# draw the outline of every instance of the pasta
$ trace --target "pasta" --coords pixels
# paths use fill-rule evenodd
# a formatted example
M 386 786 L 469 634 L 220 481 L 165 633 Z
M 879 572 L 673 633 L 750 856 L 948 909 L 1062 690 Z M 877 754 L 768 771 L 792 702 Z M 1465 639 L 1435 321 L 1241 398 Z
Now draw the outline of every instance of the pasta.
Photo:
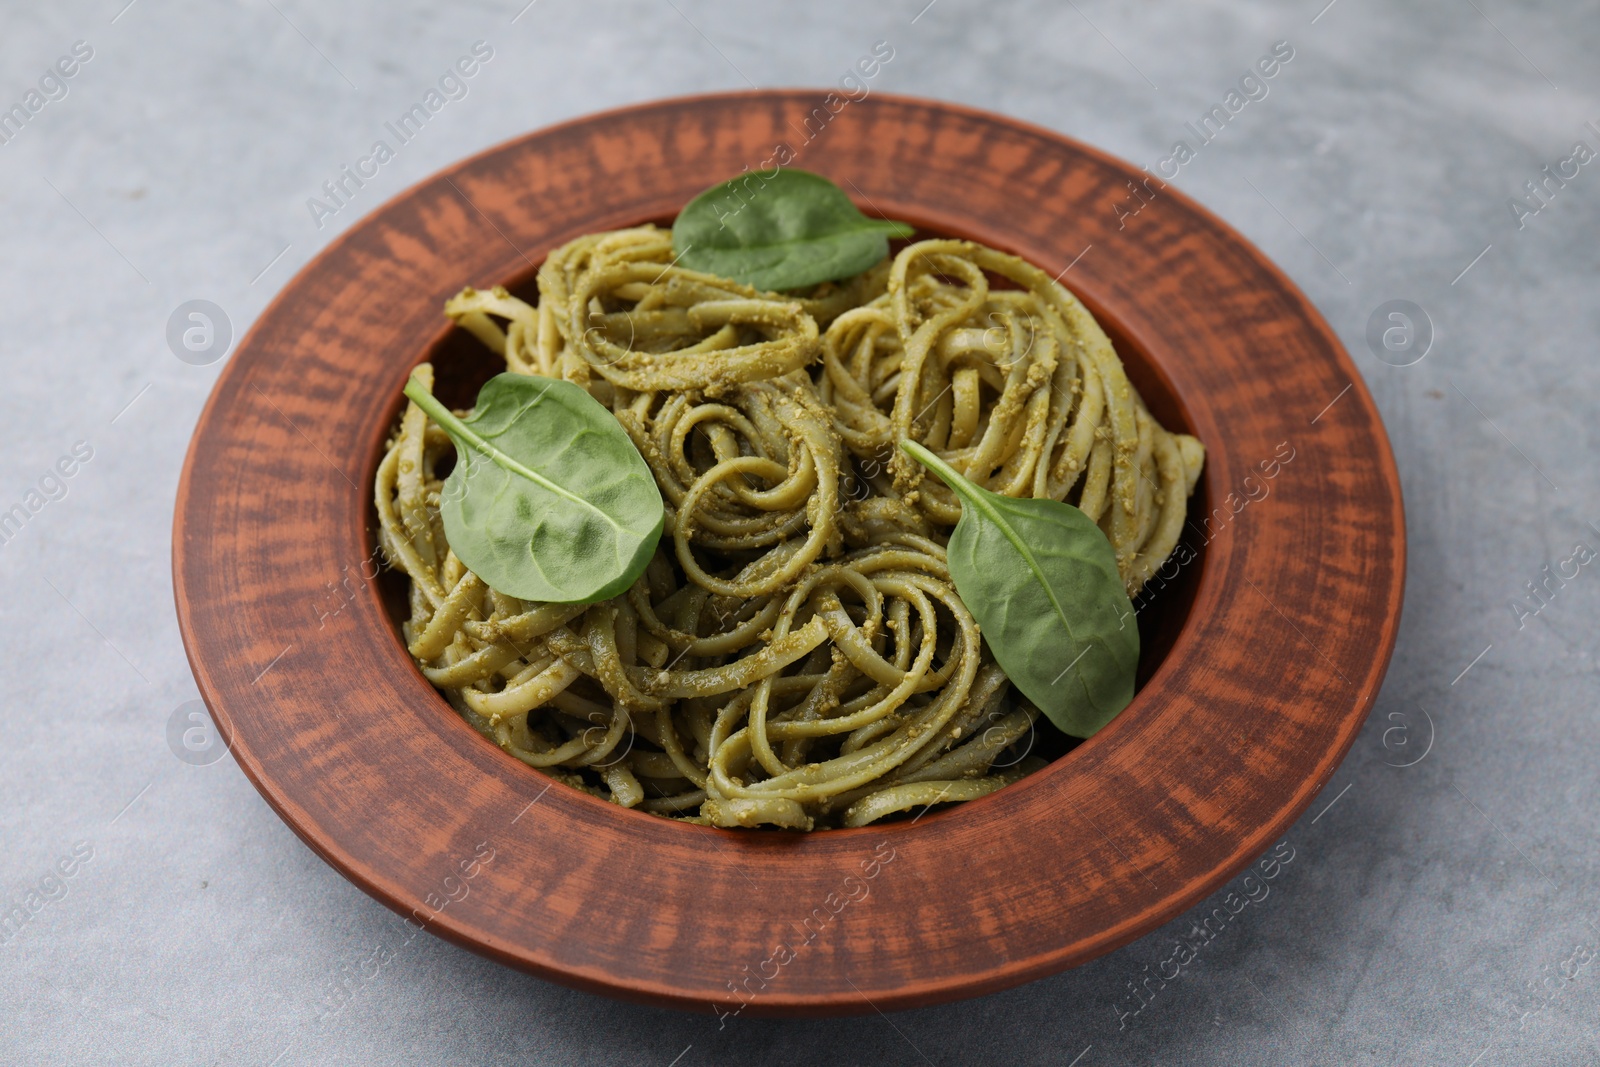
M 469 722 L 511 755 L 555 778 L 626 807 L 719 826 L 853 827 L 925 806 L 982 797 L 1044 764 L 1027 750 L 1039 711 L 1010 687 L 948 576 L 943 546 L 961 512 L 951 492 L 893 447 L 903 437 L 919 441 L 991 492 L 1069 501 L 1095 520 L 1111 541 L 1126 590 L 1134 594 L 1174 548 L 1204 456 L 1199 441 L 1161 428 L 1129 383 L 1106 335 L 1069 291 L 1023 260 L 966 241 L 922 240 L 856 277 L 796 295 L 765 292 L 675 265 L 670 231 L 650 226 L 582 237 L 553 252 L 539 271 L 537 306 L 499 289 L 465 290 L 447 303 L 446 314 L 506 360 L 507 370 L 575 382 L 612 411 L 653 472 L 667 511 L 663 537 L 644 575 L 623 595 L 592 605 L 528 603 L 490 589 L 451 552 L 439 514 L 439 495 L 455 451 L 448 436 L 410 403 L 380 465 L 374 486 L 382 552 L 411 578 L 404 638 L 421 671 Z

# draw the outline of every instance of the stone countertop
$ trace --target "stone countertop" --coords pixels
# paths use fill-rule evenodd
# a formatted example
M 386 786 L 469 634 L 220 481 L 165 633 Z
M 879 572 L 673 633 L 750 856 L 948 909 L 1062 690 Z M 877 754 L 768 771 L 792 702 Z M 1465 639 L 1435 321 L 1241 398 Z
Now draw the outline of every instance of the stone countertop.
M 0 544 L 6 743 L 0 750 L 0 898 L 44 903 L 0 944 L 0 1028 L 8 1062 L 36 1064 L 988 1064 L 1435 1064 L 1477 1067 L 1600 1063 L 1596 699 L 1600 581 L 1582 561 L 1600 541 L 1594 409 L 1600 166 L 1584 164 L 1600 143 L 1600 22 L 1550 3 L 1109 3 L 728 5 L 691 0 L 599 6 L 555 0 L 429 4 L 73 0 L 52 6 L 7 3 L 0 43 L 0 107 L 38 107 L 0 149 L 2 511 L 22 503 L 30 518 Z M 169 562 L 173 494 L 192 427 L 221 366 L 174 359 L 166 323 L 186 300 L 214 301 L 238 338 L 292 274 L 356 218 L 449 162 L 528 130 L 620 104 L 745 85 L 830 87 L 881 40 L 894 50 L 871 89 L 949 99 L 1029 120 L 1152 166 L 1280 40 L 1294 56 L 1174 180 L 1264 249 L 1317 304 L 1351 352 L 1389 427 L 1406 491 L 1411 570 L 1400 640 L 1382 697 L 1342 768 L 1277 850 L 1273 876 L 1212 936 L 1192 933 L 1217 900 L 1091 965 L 1000 994 L 930 1010 L 822 1021 L 717 1020 L 613 1002 L 523 976 L 431 937 L 400 945 L 399 921 L 304 848 L 229 760 L 184 763 L 168 729 L 196 694 L 174 620 Z M 340 211 L 316 219 L 305 203 L 479 40 L 493 52 L 454 99 Z M 1433 334 L 1427 350 L 1368 346 L 1369 321 L 1395 299 L 1420 306 Z

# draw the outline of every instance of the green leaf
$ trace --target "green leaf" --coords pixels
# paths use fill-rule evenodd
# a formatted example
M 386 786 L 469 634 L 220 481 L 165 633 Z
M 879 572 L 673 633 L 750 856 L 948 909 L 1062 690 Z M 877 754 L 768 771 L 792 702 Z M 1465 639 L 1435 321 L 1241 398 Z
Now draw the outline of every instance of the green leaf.
M 463 563 L 493 589 L 525 600 L 577 604 L 605 600 L 624 592 L 644 570 L 654 552 L 664 525 L 664 506 L 652 473 L 613 414 L 577 385 L 542 377 L 501 373 L 483 386 L 471 415 L 458 419 L 413 376 L 403 390 L 454 440 L 458 461 L 444 483 L 440 505 L 447 541 Z
M 1117 569 L 1114 550 L 1103 532 L 1080 509 L 1056 500 L 1006 497 L 975 485 L 917 442 L 904 440 L 900 447 L 936 473 L 962 501 L 962 513 L 947 546 L 949 571 L 959 596 L 977 621 L 992 654 L 1013 684 L 1063 732 L 1078 737 L 1092 736 L 1132 700 L 1139 650 L 1139 636 L 1133 608 Z
M 779 169 L 772 172 L 751 172 L 705 191 L 684 207 L 673 224 L 673 247 L 679 263 L 690 269 L 726 277 L 762 290 L 774 291 L 800 288 L 861 273 L 887 256 L 889 236 L 909 237 L 916 231 L 905 223 L 870 218 L 862 214 L 840 188 L 822 176 L 801 170 Z

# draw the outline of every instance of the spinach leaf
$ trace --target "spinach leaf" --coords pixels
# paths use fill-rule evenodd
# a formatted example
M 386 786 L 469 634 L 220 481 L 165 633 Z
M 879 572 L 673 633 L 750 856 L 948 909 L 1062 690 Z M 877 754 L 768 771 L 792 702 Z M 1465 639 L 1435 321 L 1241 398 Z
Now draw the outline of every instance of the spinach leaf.
M 454 440 L 457 462 L 445 481 L 440 506 L 447 539 L 460 560 L 494 590 L 526 600 L 578 604 L 605 600 L 624 592 L 644 570 L 654 552 L 664 525 L 664 505 L 651 471 L 613 414 L 577 385 L 541 377 L 502 372 L 483 386 L 471 415 L 458 419 L 413 376 L 403 390 Z
M 996 494 L 975 485 L 917 442 L 904 440 L 900 447 L 936 473 L 962 501 L 962 513 L 947 545 L 948 567 L 957 592 L 976 620 L 992 654 L 1015 686 L 1066 734 L 1085 738 L 1096 733 L 1132 700 L 1139 650 L 1139 635 L 1132 606 L 1117 569 L 1114 550 L 1103 532 L 1080 509 L 1055 500 L 1014 498 Z
M 729 278 L 762 290 L 788 290 L 852 276 L 869 268 L 887 255 L 889 236 L 910 237 L 915 229 L 905 223 L 870 218 L 862 214 L 840 188 L 820 175 L 800 170 L 778 169 L 773 172 L 752 172 L 707 190 L 684 207 L 673 224 L 673 247 L 679 262 L 687 268 Z

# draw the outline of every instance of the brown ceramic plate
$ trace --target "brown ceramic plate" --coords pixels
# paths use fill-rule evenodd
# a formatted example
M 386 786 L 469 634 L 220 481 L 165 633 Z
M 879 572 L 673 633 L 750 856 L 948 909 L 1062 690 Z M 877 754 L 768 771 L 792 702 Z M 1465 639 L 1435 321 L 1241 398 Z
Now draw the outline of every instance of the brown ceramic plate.
M 696 1009 L 815 1015 L 911 1007 L 997 990 L 1085 962 L 1149 931 L 1201 900 L 1268 848 L 1327 783 L 1373 704 L 1395 640 L 1403 589 L 1404 533 L 1399 477 L 1377 411 L 1336 337 L 1303 295 L 1242 236 L 1176 190 L 1153 182 L 1132 202 L 1133 167 L 1050 132 L 956 106 L 876 95 L 831 114 L 815 91 L 750 93 L 666 101 L 586 118 L 494 148 L 406 191 L 351 228 L 304 269 L 260 318 L 220 377 L 193 437 L 178 495 L 173 552 L 177 609 L 194 676 L 238 762 L 271 805 L 313 850 L 372 896 L 441 936 L 510 965 L 593 991 Z M 527 287 L 534 267 L 552 247 L 587 232 L 672 217 L 695 193 L 742 170 L 771 164 L 781 147 L 847 189 L 865 210 L 1013 251 L 1063 277 L 1100 318 L 1157 417 L 1197 435 L 1209 449 L 1203 482 L 1191 502 L 1186 561 L 1145 614 L 1144 686 L 1114 723 L 1037 774 L 988 797 L 909 821 L 811 834 L 705 829 L 619 808 L 545 779 L 478 736 L 417 673 L 399 641 L 384 582 L 371 577 L 373 473 L 410 367 L 428 357 L 451 369 L 446 399 L 467 404 L 491 364 L 442 325 L 442 302 L 465 284 Z M 1138 215 L 1120 220 L 1114 205 L 1143 202 Z

